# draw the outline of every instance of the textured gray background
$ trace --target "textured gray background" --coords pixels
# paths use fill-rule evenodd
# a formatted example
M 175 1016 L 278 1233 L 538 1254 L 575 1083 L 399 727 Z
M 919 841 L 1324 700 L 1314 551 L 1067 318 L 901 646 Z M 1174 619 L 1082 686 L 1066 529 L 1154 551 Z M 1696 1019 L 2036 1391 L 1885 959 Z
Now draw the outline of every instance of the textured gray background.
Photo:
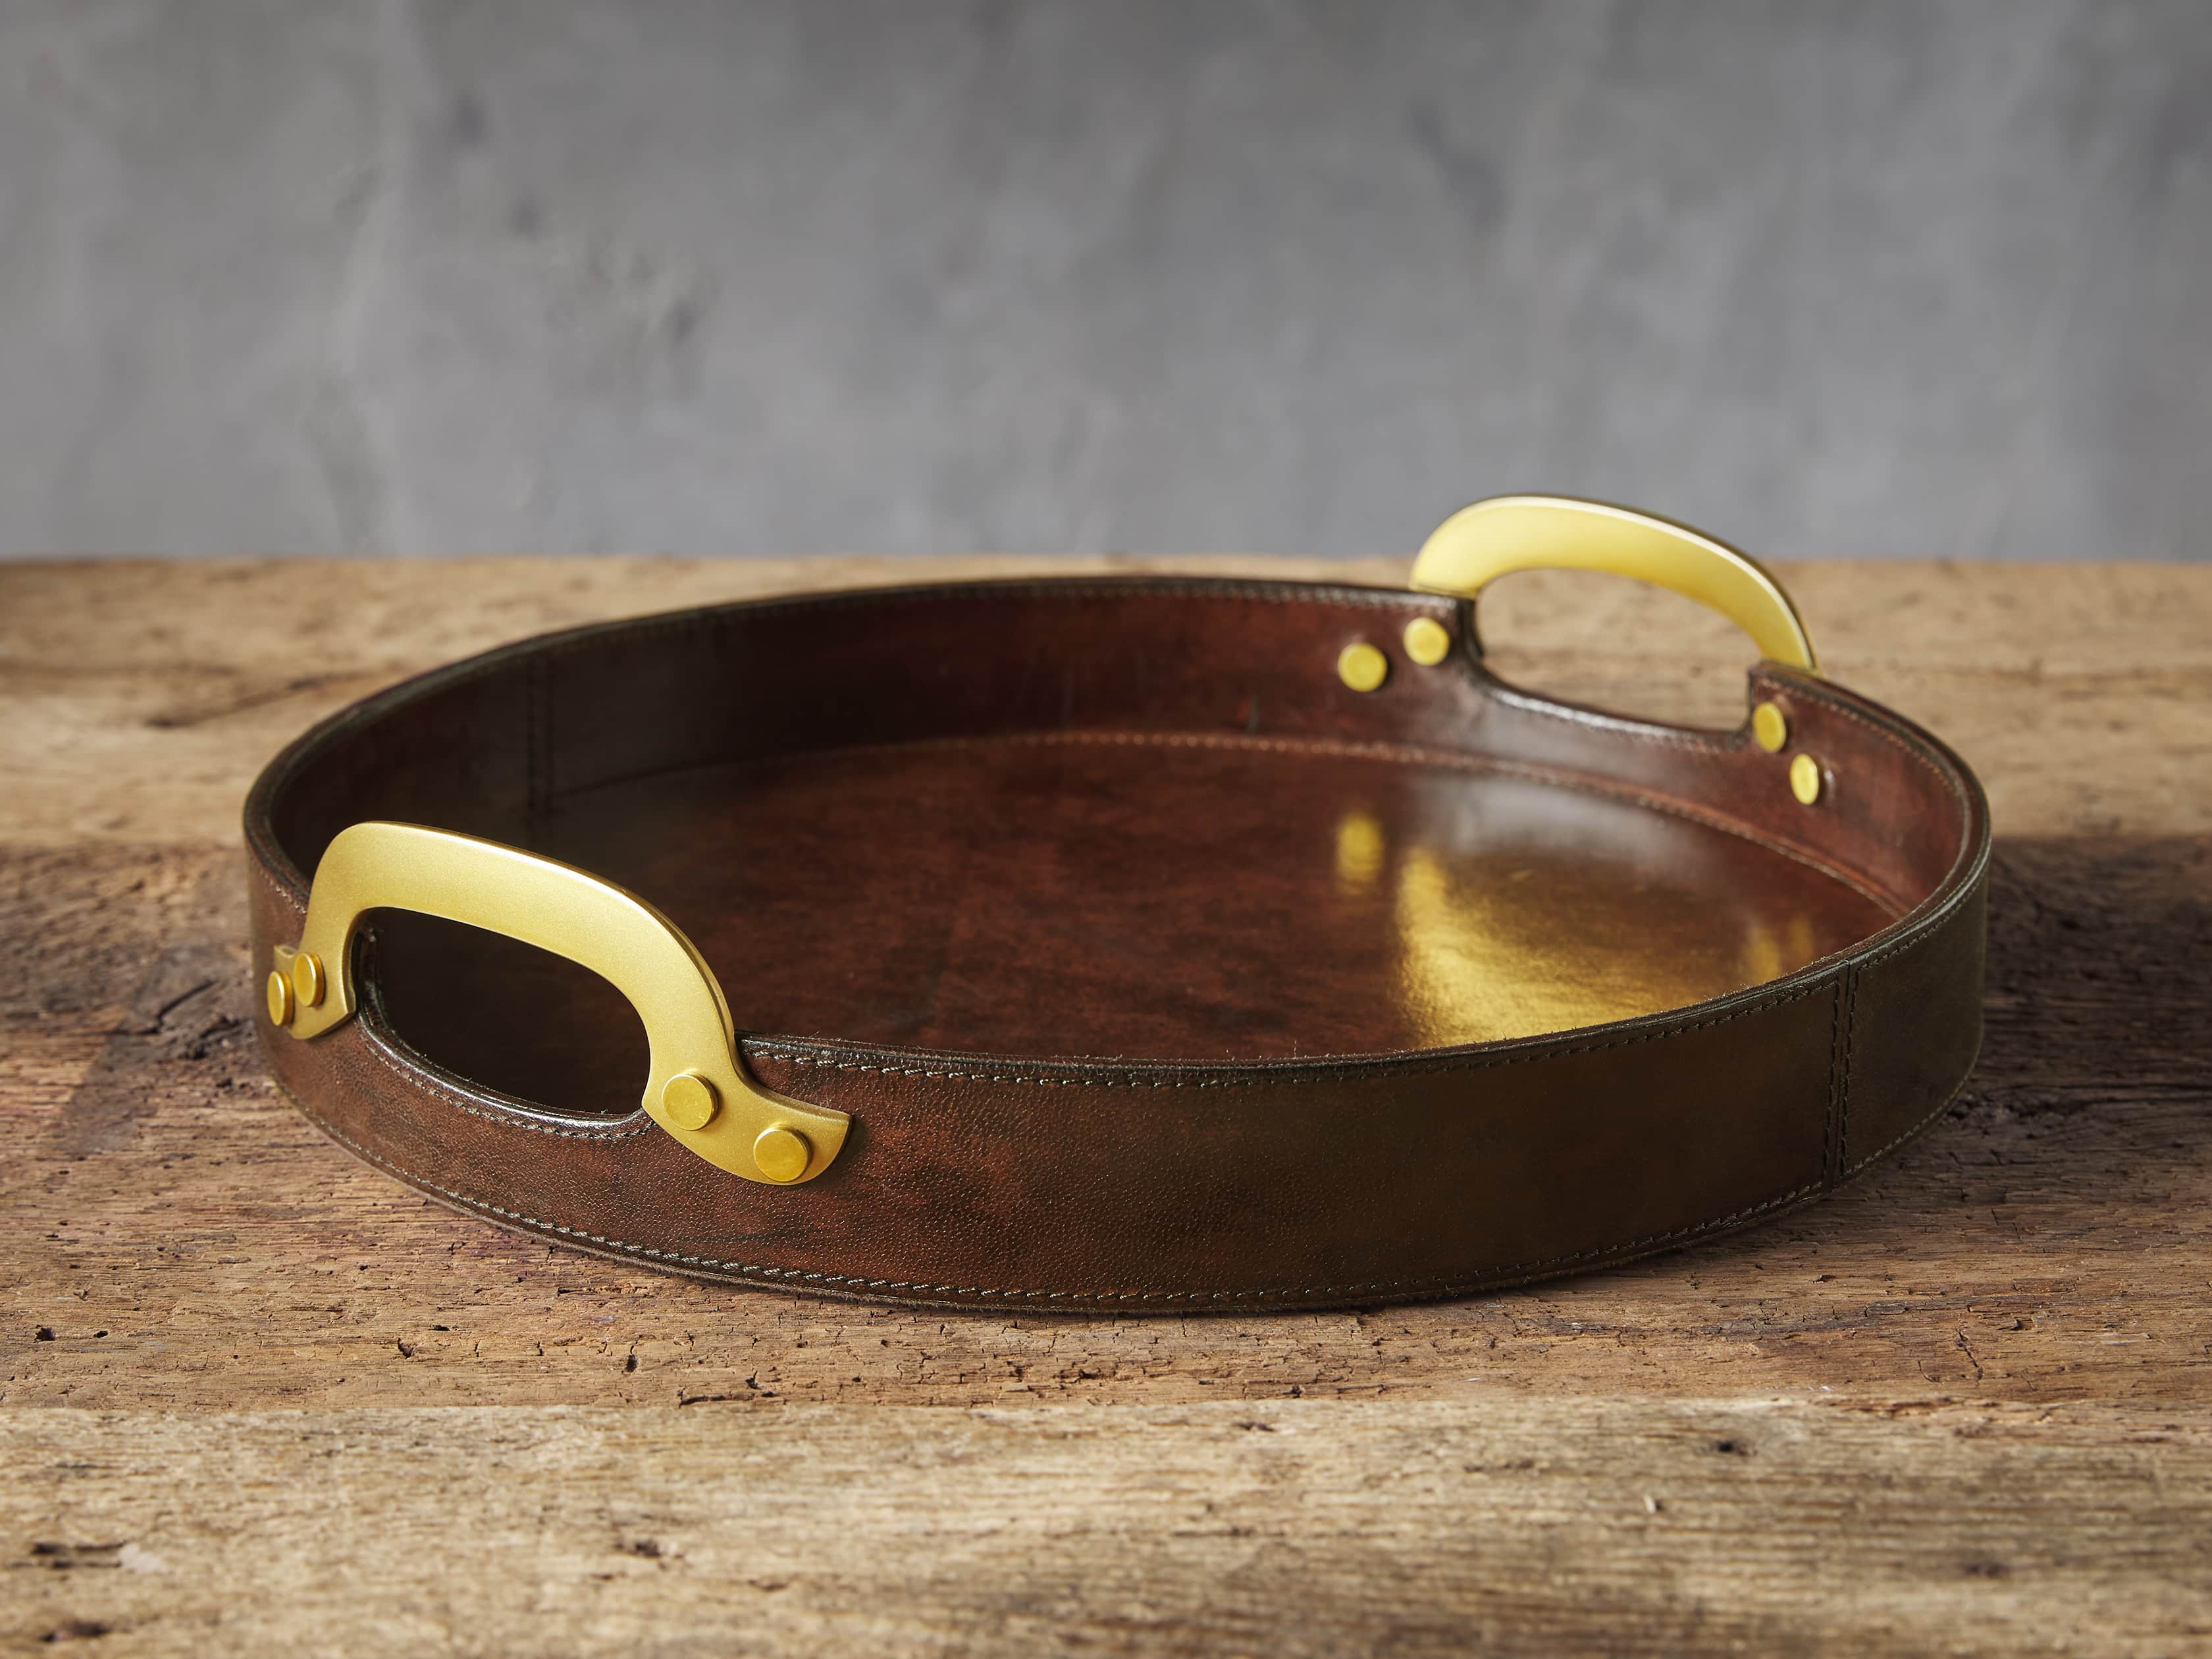
M 2212 545 L 2212 5 L 2204 0 L 1896 0 L 1895 3 L 1293 4 L 777 0 L 773 3 L 142 3 L 0 0 L 0 553 L 1251 550 L 1333 554 L 1403 550 L 1452 507 L 1501 489 L 1558 489 L 1650 505 L 1775 555 L 2204 556 Z

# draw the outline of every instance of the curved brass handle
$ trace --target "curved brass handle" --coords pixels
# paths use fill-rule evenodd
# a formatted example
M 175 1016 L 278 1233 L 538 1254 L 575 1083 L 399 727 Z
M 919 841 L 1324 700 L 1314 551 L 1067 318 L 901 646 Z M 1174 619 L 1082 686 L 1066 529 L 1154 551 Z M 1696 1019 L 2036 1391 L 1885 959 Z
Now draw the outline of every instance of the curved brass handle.
M 836 1158 L 849 1127 L 847 1115 L 806 1105 L 764 1090 L 747 1077 L 736 1053 L 734 1024 L 717 980 L 692 944 L 668 917 L 641 898 L 583 871 L 508 846 L 419 825 L 368 821 L 349 827 L 331 840 L 318 866 L 299 946 L 279 946 L 268 988 L 270 1017 L 299 1039 L 312 1039 L 342 1024 L 357 1011 L 351 946 L 364 913 L 381 907 L 410 909 L 489 929 L 566 957 L 600 974 L 627 996 L 644 1022 L 652 1055 L 643 1106 L 658 1123 L 701 1158 L 747 1179 L 789 1185 L 816 1176 Z
M 1796 607 L 1772 575 L 1747 555 L 1697 532 L 1631 509 L 1571 498 L 1521 495 L 1489 498 L 1456 512 L 1431 534 L 1416 558 L 1412 580 L 1413 587 L 1474 599 L 1490 581 L 1510 572 L 1542 568 L 1592 569 L 1625 575 L 1669 589 L 1718 611 L 1748 633 L 1766 659 L 1818 674 L 1817 654 Z

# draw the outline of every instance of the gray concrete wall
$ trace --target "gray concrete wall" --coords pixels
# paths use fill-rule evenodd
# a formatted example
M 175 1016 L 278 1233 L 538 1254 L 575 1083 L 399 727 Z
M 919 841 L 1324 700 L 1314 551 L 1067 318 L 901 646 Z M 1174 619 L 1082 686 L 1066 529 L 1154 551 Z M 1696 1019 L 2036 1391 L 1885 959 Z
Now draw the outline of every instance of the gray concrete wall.
M 2203 0 L 1895 0 L 1891 3 L 1235 3 L 1231 0 L 779 0 L 746 3 L 0 0 L 0 552 L 1252 550 L 1340 554 L 1403 550 L 1464 500 L 1509 489 L 1553 489 L 1647 504 L 1776 555 L 2204 556 L 2212 547 L 2212 9 Z

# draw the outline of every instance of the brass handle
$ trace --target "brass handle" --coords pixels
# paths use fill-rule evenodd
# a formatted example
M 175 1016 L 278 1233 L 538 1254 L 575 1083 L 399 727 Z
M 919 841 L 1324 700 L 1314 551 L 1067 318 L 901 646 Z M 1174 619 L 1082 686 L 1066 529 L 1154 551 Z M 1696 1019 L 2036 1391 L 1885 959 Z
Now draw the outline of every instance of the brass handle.
M 611 981 L 636 1008 L 649 1037 L 650 1073 L 642 1104 L 656 1122 L 706 1161 L 750 1180 L 787 1185 L 813 1178 L 836 1158 L 849 1127 L 847 1115 L 806 1105 L 767 1091 L 747 1077 L 736 1053 L 734 1025 L 718 981 L 690 941 L 664 914 L 640 897 L 580 869 L 501 844 L 423 826 L 368 821 L 349 827 L 331 840 L 318 866 L 299 945 L 278 948 L 268 989 L 270 1018 L 302 1041 L 321 1036 L 357 1012 L 351 944 L 365 912 L 384 907 L 418 911 L 497 932 L 574 960 Z
M 1510 572 L 1542 568 L 1593 569 L 1628 576 L 1679 592 L 1724 615 L 1749 634 L 1765 659 L 1818 674 L 1816 653 L 1794 604 L 1769 572 L 1741 552 L 1693 530 L 1626 508 L 1571 498 L 1522 495 L 1489 498 L 1456 512 L 1431 534 L 1416 558 L 1411 583 L 1416 588 L 1474 599 L 1487 583 Z

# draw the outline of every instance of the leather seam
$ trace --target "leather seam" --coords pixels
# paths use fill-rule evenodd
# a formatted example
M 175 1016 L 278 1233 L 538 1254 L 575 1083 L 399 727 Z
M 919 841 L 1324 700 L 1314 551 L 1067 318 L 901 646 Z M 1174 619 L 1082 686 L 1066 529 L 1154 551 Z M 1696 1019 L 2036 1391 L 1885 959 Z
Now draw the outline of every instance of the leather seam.
M 1837 1146 L 1838 1106 L 1838 1080 L 1842 1062 L 1842 1030 L 1845 974 L 1838 977 L 1832 1002 L 1831 1053 L 1828 1095 L 1823 1121 L 1823 1139 L 1821 1164 L 1823 1181 L 1831 1183 L 1835 1180 L 1840 1160 Z
M 1891 1152 L 1921 1133 L 1951 1109 L 1957 1101 L 1965 1082 L 1962 1078 L 1960 1085 L 1951 1091 L 1936 1108 L 1901 1132 L 1883 1146 L 1848 1166 L 1844 1172 L 1845 1178 L 1855 1175 L 1885 1158 Z
M 1479 653 L 1477 659 L 1489 696 L 1519 712 L 1603 732 L 1607 736 L 1655 747 L 1679 749 L 1709 757 L 1724 756 L 1742 750 L 1743 728 L 1711 732 L 1679 730 L 1555 699 L 1500 677 Z
M 404 1085 L 410 1085 L 471 1115 L 498 1125 L 568 1139 L 611 1142 L 635 1139 L 652 1131 L 656 1127 L 649 1118 L 635 1127 L 617 1129 L 574 1129 L 544 1124 L 471 1102 L 403 1057 L 393 1054 L 368 1026 L 361 1025 L 361 1036 L 366 1050 Z
M 1968 874 L 1939 908 L 1923 921 L 1911 935 L 1856 963 L 1860 973 L 1929 944 L 1966 910 L 1966 906 L 1983 886 L 1987 867 L 1986 845 L 1976 868 Z
M 1663 1041 L 1735 1022 L 1818 994 L 1827 986 L 1820 982 L 1708 1019 L 1601 1042 L 1467 1060 L 1364 1068 L 1345 1067 L 1331 1073 L 1286 1076 L 1267 1072 L 1252 1077 L 1208 1079 L 1202 1080 L 1036 1076 L 868 1065 L 787 1053 L 763 1043 L 761 1048 L 791 1064 L 890 1075 L 1049 1087 L 1123 1087 L 1163 1089 L 1244 1087 L 1293 1087 L 1310 1084 L 1346 1085 L 1412 1076 L 1435 1076 L 1492 1070 Z
M 1196 599 L 1273 605 L 1348 606 L 1368 610 L 1437 611 L 1449 607 L 1449 596 L 1430 596 L 1406 589 L 1304 583 L 1296 579 L 1137 577 L 1121 583 L 1042 576 L 910 587 L 866 588 L 761 598 L 695 609 L 668 617 L 636 618 L 583 627 L 584 637 L 548 645 L 548 654 L 562 654 L 600 644 L 608 633 L 642 638 L 659 634 L 723 629 L 751 617 L 839 608 L 906 607 L 981 599 L 1003 603 L 1048 600 Z
M 1851 1102 L 1851 1083 L 1855 1062 L 1856 994 L 1862 973 L 1855 968 L 1845 974 L 1840 1063 L 1837 1149 L 1839 1164 L 1850 1156 L 1850 1115 Z
M 665 1250 L 528 1215 L 429 1181 L 357 1142 L 337 1128 L 280 1083 L 277 1086 L 309 1121 L 363 1160 L 423 1189 L 465 1207 L 531 1228 L 633 1255 L 772 1282 L 804 1282 L 864 1290 L 908 1291 L 920 1294 L 1111 1304 L 1139 1301 L 1186 1302 L 1284 1299 L 1344 1294 L 1431 1289 L 1444 1291 L 1492 1284 L 1497 1276 L 1530 1272 L 1661 1245 L 1735 1224 L 1817 1192 L 1815 1182 L 1706 1222 L 1601 1247 L 1491 1268 L 1463 1279 L 1436 1274 L 1402 1279 L 1217 1291 L 1063 1291 L 935 1284 L 773 1267 Z
M 1966 791 L 1949 769 L 1909 743 L 1902 735 L 1809 684 L 1791 681 L 1793 693 L 1840 717 L 1861 726 L 1898 750 L 1936 778 L 1956 804 L 1971 817 L 1970 805 Z
M 268 865 L 257 859 L 252 861 L 253 871 L 272 893 L 303 920 L 307 908 L 302 899 L 276 876 Z

